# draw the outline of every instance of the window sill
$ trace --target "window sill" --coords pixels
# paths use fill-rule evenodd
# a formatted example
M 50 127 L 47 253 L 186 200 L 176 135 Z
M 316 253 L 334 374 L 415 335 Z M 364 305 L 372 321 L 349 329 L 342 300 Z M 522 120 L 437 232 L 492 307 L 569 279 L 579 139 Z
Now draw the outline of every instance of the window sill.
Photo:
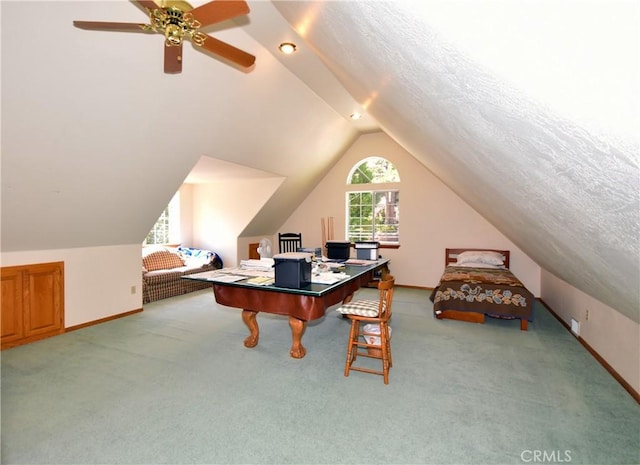
M 383 249 L 396 249 L 400 248 L 400 244 L 398 243 L 380 243 L 378 248 Z M 351 248 L 355 248 L 355 243 L 352 242 L 351 244 Z

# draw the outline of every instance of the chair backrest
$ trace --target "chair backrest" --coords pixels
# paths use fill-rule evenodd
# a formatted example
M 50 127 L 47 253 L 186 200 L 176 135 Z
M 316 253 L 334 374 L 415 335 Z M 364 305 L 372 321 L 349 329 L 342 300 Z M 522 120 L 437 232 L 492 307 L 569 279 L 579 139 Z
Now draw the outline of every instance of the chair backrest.
M 378 282 L 378 287 L 380 294 L 378 315 L 381 320 L 388 320 L 391 316 L 392 301 L 395 281 L 395 279 L 392 275 L 388 274 Z
M 278 233 L 279 245 L 279 253 L 292 252 L 297 252 L 298 248 L 302 247 L 302 233 Z

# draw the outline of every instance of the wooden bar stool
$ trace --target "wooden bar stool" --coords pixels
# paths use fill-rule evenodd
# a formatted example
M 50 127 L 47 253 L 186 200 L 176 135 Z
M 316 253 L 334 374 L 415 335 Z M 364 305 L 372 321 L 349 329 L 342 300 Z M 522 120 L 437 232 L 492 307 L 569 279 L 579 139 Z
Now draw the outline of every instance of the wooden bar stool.
M 351 324 L 344 375 L 348 377 L 350 370 L 382 375 L 386 385 L 389 381 L 388 375 L 392 362 L 389 322 L 391 315 L 393 292 L 395 280 L 392 275 L 387 275 L 378 282 L 379 300 L 355 300 L 340 307 L 336 310 L 351 320 Z M 382 370 L 376 370 L 360 366 L 353 365 L 358 356 L 380 359 L 382 364 Z M 379 334 L 361 327 L 361 322 L 379 326 Z M 366 340 L 374 337 L 379 339 L 380 345 L 371 344 Z M 366 352 L 362 350 L 359 348 L 366 348 Z

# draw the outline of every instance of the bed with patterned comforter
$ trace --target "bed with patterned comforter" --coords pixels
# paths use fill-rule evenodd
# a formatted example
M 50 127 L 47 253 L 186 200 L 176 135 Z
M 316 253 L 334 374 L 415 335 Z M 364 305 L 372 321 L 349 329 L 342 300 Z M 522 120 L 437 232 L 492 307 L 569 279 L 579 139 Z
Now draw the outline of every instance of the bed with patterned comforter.
M 430 297 L 433 304 L 434 317 L 441 319 L 445 318 L 482 323 L 485 316 L 512 319 L 521 319 L 521 330 L 527 330 L 527 321 L 533 321 L 534 296 L 512 272 L 507 268 L 462 267 L 449 265 L 445 269 L 438 284 L 434 289 Z

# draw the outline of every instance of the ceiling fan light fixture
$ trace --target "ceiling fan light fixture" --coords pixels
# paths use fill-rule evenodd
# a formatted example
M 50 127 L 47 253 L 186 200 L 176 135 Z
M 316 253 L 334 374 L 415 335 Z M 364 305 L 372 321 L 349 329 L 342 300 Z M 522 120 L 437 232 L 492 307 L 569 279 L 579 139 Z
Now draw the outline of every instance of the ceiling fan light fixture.
M 284 42 L 279 45 L 279 49 L 283 54 L 288 55 L 293 53 L 297 50 L 297 46 L 294 43 L 290 42 Z
M 166 42 L 167 46 L 176 46 L 181 44 L 184 35 L 182 30 L 177 25 L 173 24 L 168 24 L 165 30 L 165 34 Z

